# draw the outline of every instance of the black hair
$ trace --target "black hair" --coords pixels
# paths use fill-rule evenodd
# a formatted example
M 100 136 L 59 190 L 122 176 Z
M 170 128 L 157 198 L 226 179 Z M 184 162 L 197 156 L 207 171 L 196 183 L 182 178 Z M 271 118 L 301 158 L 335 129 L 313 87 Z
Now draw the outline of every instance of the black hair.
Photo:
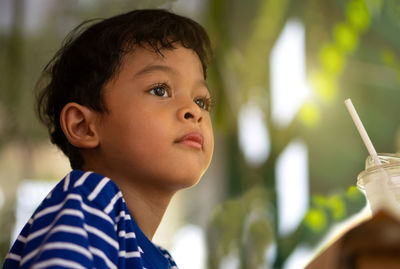
M 118 73 L 123 57 L 137 46 L 148 46 L 161 55 L 161 49 L 174 49 L 177 42 L 181 45 L 192 50 L 197 53 L 203 67 L 204 77 L 206 78 L 207 65 L 211 55 L 211 50 L 209 37 L 203 27 L 191 19 L 160 9 L 145 9 L 143 10 L 136 10 L 106 19 L 86 21 L 74 29 L 66 38 L 61 48 L 44 68 L 36 88 L 37 92 L 36 109 L 40 119 L 47 127 L 51 138 L 51 142 L 59 147 L 69 159 L 72 169 L 79 169 L 83 167 L 84 161 L 79 149 L 70 144 L 63 132 L 59 120 L 62 109 L 68 102 L 75 102 L 99 112 L 107 112 L 102 95 L 104 85 Z

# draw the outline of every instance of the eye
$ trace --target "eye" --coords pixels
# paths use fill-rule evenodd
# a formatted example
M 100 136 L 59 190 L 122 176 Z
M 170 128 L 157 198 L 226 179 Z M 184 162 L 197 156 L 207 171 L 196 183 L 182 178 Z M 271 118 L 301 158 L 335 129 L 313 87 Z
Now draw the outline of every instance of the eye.
M 161 97 L 166 98 L 166 97 L 170 97 L 169 91 L 169 87 L 164 83 L 162 83 L 160 84 L 154 85 L 149 92 L 150 94 Z
M 211 98 L 210 98 L 206 96 L 202 97 L 199 97 L 194 100 L 195 103 L 202 109 L 208 111 L 210 111 L 211 107 Z

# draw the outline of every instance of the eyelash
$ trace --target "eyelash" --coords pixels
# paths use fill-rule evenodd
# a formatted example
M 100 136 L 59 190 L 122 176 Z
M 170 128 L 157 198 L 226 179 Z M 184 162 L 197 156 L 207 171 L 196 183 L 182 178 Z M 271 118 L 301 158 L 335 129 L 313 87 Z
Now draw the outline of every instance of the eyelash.
M 165 83 L 159 83 L 152 85 L 150 90 L 149 91 L 150 93 L 154 95 L 157 96 L 155 93 L 151 93 L 152 92 L 153 92 L 157 89 L 160 89 L 161 88 L 165 90 L 165 91 L 168 95 L 169 98 L 171 94 L 170 93 L 170 88 L 167 83 L 163 82 Z M 161 96 L 159 96 L 159 97 L 163 97 Z
M 209 97 L 205 95 L 206 96 L 196 97 L 194 100 L 195 103 L 202 109 L 209 112 L 213 108 L 214 104 L 213 99 L 212 97 Z M 202 107 L 195 101 L 202 100 L 204 103 L 204 107 Z
M 194 100 L 195 103 L 202 109 L 209 112 L 214 106 L 214 98 L 204 95 L 205 96 L 196 97 Z M 163 82 L 164 83 L 158 83 L 153 85 L 149 91 L 152 94 L 156 96 L 165 98 L 165 97 L 157 95 L 154 91 L 157 89 L 162 88 L 168 95 L 169 98 L 171 95 L 171 91 L 169 86 L 167 83 Z M 204 104 L 204 107 L 202 107 L 196 102 L 200 100 L 202 100 Z

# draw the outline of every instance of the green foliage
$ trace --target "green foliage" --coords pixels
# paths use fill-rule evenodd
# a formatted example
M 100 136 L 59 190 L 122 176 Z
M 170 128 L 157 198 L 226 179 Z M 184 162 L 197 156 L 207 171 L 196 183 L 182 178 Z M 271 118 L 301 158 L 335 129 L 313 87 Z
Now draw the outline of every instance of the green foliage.
M 224 258 L 232 254 L 240 259 L 240 268 L 253 269 L 269 262 L 266 259 L 265 253 L 268 247 L 274 239 L 272 226 L 275 220 L 271 215 L 271 210 L 270 196 L 266 190 L 260 186 L 256 186 L 248 191 L 238 198 L 225 201 L 215 209 L 214 213 L 208 228 L 207 238 L 209 253 L 208 268 L 213 269 L 219 267 Z M 326 232 L 335 224 L 346 219 L 360 210 L 365 204 L 365 196 L 354 186 L 350 186 L 346 191 L 340 192 L 327 196 L 318 194 L 312 196 L 310 208 L 305 215 L 303 220 L 297 229 L 290 234 L 280 238 L 275 236 L 275 240 L 280 240 L 281 250 L 284 256 L 289 255 L 292 250 L 299 244 L 307 244 L 312 247 L 316 245 Z
M 234 20 L 228 15 L 241 13 L 235 10 L 238 1 L 211 1 L 214 8 L 212 22 L 208 26 L 216 43 L 216 70 L 210 78 L 210 83 L 217 92 L 220 102 L 218 121 L 229 134 L 224 137 L 229 141 L 227 153 L 228 167 L 227 185 L 229 195 L 245 193 L 251 186 L 252 178 L 261 178 L 262 187 L 271 190 L 269 209 L 273 211 L 274 220 L 271 224 L 277 246 L 277 253 L 274 266 L 279 269 L 298 244 L 315 245 L 332 226 L 360 210 L 365 204 L 365 197 L 354 187 L 346 188 L 355 181 L 357 173 L 362 170 L 366 152 L 341 100 L 349 97 L 362 100 L 361 110 L 367 110 L 366 121 L 380 148 L 389 148 L 392 153 L 394 143 L 400 140 L 396 134 L 398 127 L 392 132 L 397 120 L 392 116 L 396 98 L 400 97 L 395 87 L 384 93 L 383 81 L 393 83 L 393 76 L 387 76 L 379 54 L 383 44 L 391 44 L 382 57 L 386 66 L 397 66 L 397 48 L 400 44 L 397 33 L 398 25 L 388 30 L 386 18 L 388 1 L 381 0 L 275 1 L 260 1 L 251 8 L 253 19 L 242 23 L 247 30 L 237 29 L 241 36 L 232 34 L 236 31 L 224 22 Z M 271 119 L 271 95 L 269 83 L 269 55 L 274 44 L 288 18 L 302 19 L 305 24 L 308 74 L 313 93 L 309 100 L 305 102 L 292 122 L 286 126 L 277 126 Z M 291 234 L 283 236 L 277 233 L 278 226 L 276 198 L 274 192 L 275 168 L 276 160 L 293 138 L 299 138 L 306 142 L 309 151 L 311 202 L 310 207 L 299 227 Z M 263 109 L 271 143 L 271 151 L 267 161 L 258 167 L 250 167 L 237 149 L 237 133 L 236 118 L 242 104 L 255 101 Z M 215 227 L 209 230 L 213 236 L 209 237 L 210 251 L 212 268 L 218 268 L 218 262 L 227 255 L 234 254 L 242 264 L 247 264 L 245 256 L 238 249 L 238 242 L 243 239 L 243 224 L 248 216 L 244 216 L 236 199 L 229 202 L 230 210 L 216 210 L 210 227 L 215 226 L 219 217 L 225 216 L 224 223 L 229 223 L 229 214 L 232 225 L 225 232 L 219 251 L 211 249 L 212 244 L 218 244 L 218 240 L 212 240 L 218 233 Z M 241 6 L 247 19 L 250 11 Z M 381 42 L 382 32 L 387 38 Z M 239 236 L 235 239 L 228 239 L 224 237 Z M 227 214 L 231 209 L 239 212 Z M 379 19 L 386 19 L 382 25 Z M 239 221 L 240 225 L 232 223 Z
M 322 67 L 326 73 L 331 74 L 335 74 L 339 72 L 343 69 L 344 65 L 344 57 L 343 53 L 339 47 L 333 44 L 327 44 L 321 49 L 320 54 L 320 58 L 322 66 Z
M 312 233 L 322 235 L 334 224 L 345 219 L 354 214 L 365 204 L 365 196 L 358 190 L 356 186 L 350 186 L 346 191 L 333 194 L 328 196 L 318 195 L 313 195 L 311 201 L 311 205 L 304 219 L 303 224 L 307 230 L 308 230 Z M 316 243 L 311 241 L 308 243 Z
M 364 0 L 352 0 L 347 3 L 346 8 L 345 20 L 335 24 L 333 28 L 333 40 L 323 45 L 320 50 L 319 56 L 321 67 L 319 71 L 314 71 L 313 80 L 312 78 L 313 87 L 319 98 L 324 101 L 332 102 L 337 96 L 338 87 L 337 86 L 337 82 L 346 65 L 346 59 L 355 51 L 358 46 L 359 40 L 362 34 L 370 27 L 371 17 L 366 4 Z
M 382 62 L 386 65 L 390 67 L 399 67 L 399 63 L 397 61 L 396 57 L 395 52 L 389 49 L 383 49 L 381 52 L 381 56 Z
M 346 12 L 346 16 L 347 20 L 355 32 L 361 32 L 366 30 L 370 24 L 371 19 L 369 11 L 366 2 L 363 0 L 353 0 L 348 3 Z
M 389 48 L 385 48 L 381 50 L 381 54 L 380 55 L 382 63 L 389 67 L 390 67 L 396 70 L 397 75 L 397 79 L 400 84 L 400 62 L 397 55 L 395 51 Z
M 399 1 L 395 0 L 387 0 L 385 1 L 384 1 L 388 11 L 390 19 L 395 23 L 400 24 L 400 5 Z
M 327 229 L 327 217 L 324 211 L 317 209 L 310 209 L 307 213 L 304 220 L 305 221 L 305 225 L 310 228 L 313 232 L 319 233 Z
M 381 13 L 385 0 L 366 0 L 366 4 L 371 14 L 371 15 L 375 16 L 379 16 Z
M 335 27 L 334 32 L 334 38 L 335 42 L 340 50 L 345 52 L 347 51 L 351 52 L 355 49 L 358 44 L 358 37 L 354 31 L 351 27 L 351 26 L 345 23 L 340 23 Z
M 208 263 L 210 269 L 219 268 L 222 260 L 229 255 L 233 253 L 240 257 L 240 268 L 245 269 L 257 268 L 265 263 L 265 253 L 273 238 L 273 234 L 271 224 L 271 218 L 269 211 L 268 193 L 261 187 L 254 187 L 238 198 L 225 201 L 215 209 L 214 213 L 209 225 L 208 232 L 208 240 L 209 258 Z

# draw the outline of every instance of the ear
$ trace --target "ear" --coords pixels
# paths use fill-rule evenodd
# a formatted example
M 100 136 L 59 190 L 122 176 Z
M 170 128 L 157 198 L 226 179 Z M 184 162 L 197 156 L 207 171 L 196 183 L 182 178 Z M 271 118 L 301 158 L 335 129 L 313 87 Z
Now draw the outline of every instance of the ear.
M 63 131 L 66 137 L 70 143 L 74 146 L 78 148 L 87 149 L 91 149 L 97 147 L 99 143 L 98 135 L 96 131 L 96 121 L 98 116 L 97 112 L 96 112 L 85 106 L 73 102 L 65 105 L 61 112 L 60 117 L 60 123 Z

